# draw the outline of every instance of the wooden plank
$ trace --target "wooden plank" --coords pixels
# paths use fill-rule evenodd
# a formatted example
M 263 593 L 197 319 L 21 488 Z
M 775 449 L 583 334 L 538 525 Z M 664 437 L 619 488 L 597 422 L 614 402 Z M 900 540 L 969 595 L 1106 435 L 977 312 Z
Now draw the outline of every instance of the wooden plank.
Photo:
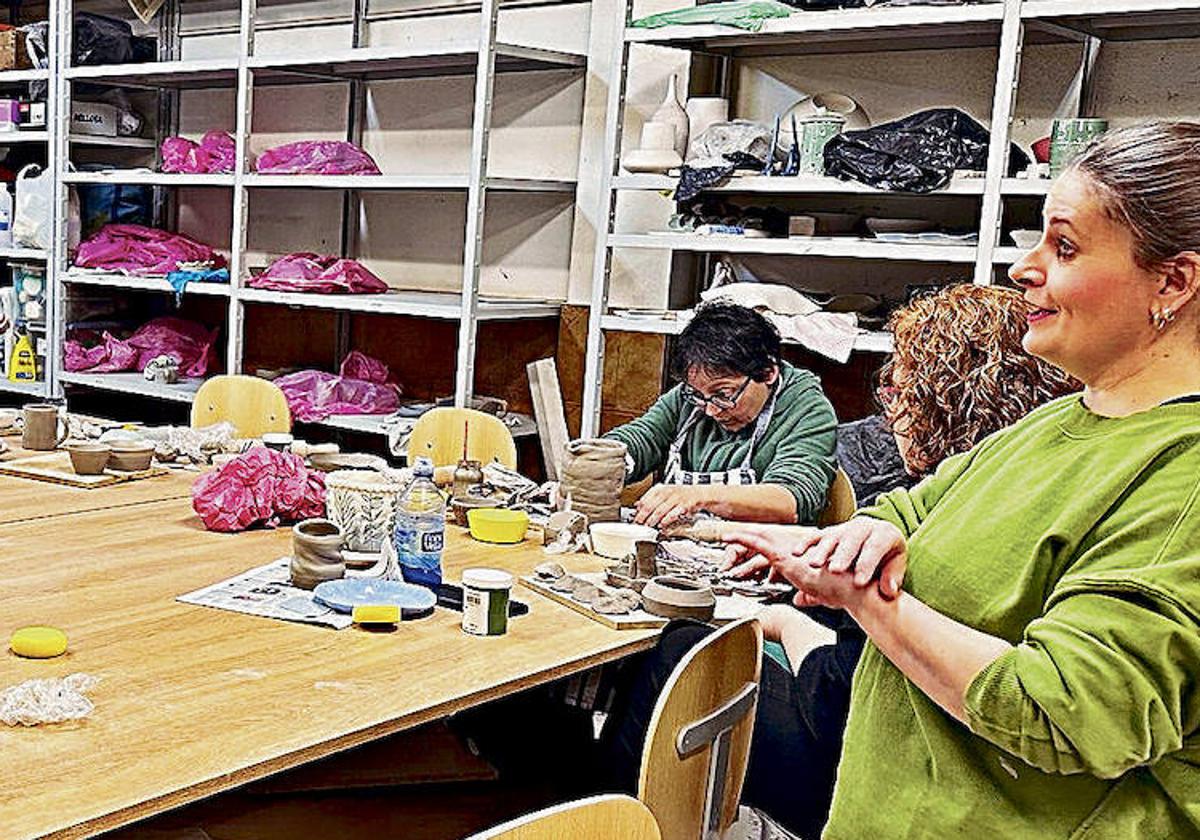
M 133 472 L 119 471 L 110 469 L 99 475 L 81 475 L 74 472 L 67 452 L 58 451 L 35 456 L 0 462 L 0 474 L 87 489 L 94 489 L 164 475 L 169 471 L 160 466 Z
M 533 402 L 533 411 L 538 427 L 547 477 L 551 481 L 558 480 L 560 461 L 569 436 L 555 360 L 551 357 L 528 364 L 526 368 Z
M 653 642 L 653 631 L 614 632 L 550 600 L 529 595 L 530 613 L 512 621 L 504 637 L 475 637 L 461 632 L 461 614 L 443 609 L 388 633 L 327 629 L 200 608 L 176 602 L 175 597 L 288 553 L 290 529 L 261 529 L 234 535 L 205 532 L 186 498 L 57 517 L 50 537 L 45 520 L 3 525 L 0 559 L 0 628 L 39 623 L 62 627 L 71 645 L 64 659 L 41 661 L 0 656 L 0 688 L 32 678 L 83 672 L 103 678 L 90 695 L 96 707 L 89 719 L 68 727 L 0 730 L 0 823 L 6 837 L 78 837 L 105 831 L 500 697 L 645 649 Z M 448 527 L 443 563 L 447 580 L 458 581 L 464 568 L 486 566 L 526 575 L 545 558 L 539 545 L 493 546 L 472 541 L 458 528 Z M 581 555 L 572 566 L 600 570 L 601 561 Z M 71 780 L 69 785 L 44 783 L 55 778 Z

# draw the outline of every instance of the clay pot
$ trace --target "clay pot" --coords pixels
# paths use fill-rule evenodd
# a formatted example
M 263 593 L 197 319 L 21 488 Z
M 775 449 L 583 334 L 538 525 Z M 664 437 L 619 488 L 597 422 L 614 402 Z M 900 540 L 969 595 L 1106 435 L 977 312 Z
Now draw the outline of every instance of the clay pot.
M 618 521 L 620 517 L 620 495 L 624 487 L 626 446 L 619 441 L 608 439 L 579 439 L 568 443 L 564 450 L 560 477 L 562 494 L 571 500 L 571 508 L 586 515 L 590 523 Z
M 292 541 L 293 547 L 290 568 L 291 583 L 301 588 L 312 589 L 322 581 L 344 578 L 345 566 L 342 553 L 343 535 L 341 529 L 328 519 L 314 518 L 299 522 L 292 528 Z
M 701 621 L 710 621 L 715 613 L 716 597 L 710 586 L 683 578 L 670 576 L 660 576 L 652 579 L 641 591 L 644 609 L 652 614 L 670 619 L 681 618 L 689 618 Z
M 454 523 L 461 527 L 469 527 L 468 512 L 474 509 L 499 507 L 501 502 L 497 499 L 467 494 L 453 499 L 451 505 Z
M 148 442 L 127 441 L 123 442 L 114 442 L 111 446 L 111 456 L 109 464 L 112 469 L 129 472 L 142 471 L 150 468 L 155 449 L 153 444 Z
M 97 475 L 103 473 L 110 459 L 111 449 L 107 445 L 95 443 L 81 443 L 67 446 L 73 470 L 80 475 Z
M 396 503 L 404 489 L 402 482 L 381 472 L 351 469 L 331 472 L 326 475 L 326 510 L 328 519 L 342 530 L 346 549 L 355 552 L 375 553 L 380 551 L 384 543 L 389 541 L 395 526 Z

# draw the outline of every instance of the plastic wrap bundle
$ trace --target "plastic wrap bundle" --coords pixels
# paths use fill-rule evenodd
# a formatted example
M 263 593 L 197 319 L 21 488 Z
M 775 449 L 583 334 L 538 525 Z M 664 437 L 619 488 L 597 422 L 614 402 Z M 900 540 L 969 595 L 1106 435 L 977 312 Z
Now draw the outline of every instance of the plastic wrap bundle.
M 93 709 L 93 703 L 84 695 L 99 682 L 99 678 L 85 673 L 76 673 L 63 678 L 31 679 L 0 692 L 0 721 L 10 726 L 22 725 L 29 726 L 66 722 L 87 717 Z
M 394 527 L 396 504 L 404 486 L 399 477 L 380 472 L 364 470 L 339 470 L 328 474 L 325 479 L 327 517 L 342 529 L 347 550 L 358 552 L 378 552 L 390 538 Z
M 561 473 L 561 493 L 570 500 L 571 509 L 585 514 L 591 523 L 620 520 L 620 495 L 625 483 L 627 447 L 622 442 L 606 439 L 579 439 L 569 442 L 565 448 Z
M 307 252 L 296 252 L 277 259 L 262 273 L 249 280 L 248 285 L 253 288 L 288 292 L 365 294 L 388 292 L 388 286 L 377 276 L 356 260 Z
M 132 274 L 166 274 L 176 270 L 181 263 L 205 263 L 215 268 L 226 266 L 226 259 L 211 248 L 184 235 L 134 224 L 110 224 L 105 226 L 92 237 L 80 244 L 74 265 L 81 268 L 107 269 Z
M 180 137 L 167 137 L 161 145 L 162 172 L 195 174 L 220 173 L 232 173 L 235 167 L 236 155 L 235 140 L 225 131 L 208 131 L 199 143 Z
M 198 323 L 174 317 L 162 317 L 147 322 L 126 340 L 118 339 L 108 332 L 102 333 L 96 342 L 94 332 L 72 330 L 64 344 L 64 366 L 67 371 L 115 372 L 132 370 L 143 371 L 149 362 L 160 356 L 170 356 L 178 362 L 180 373 L 186 377 L 203 377 L 216 364 L 214 345 L 218 333 Z
M 301 422 L 318 422 L 333 414 L 388 414 L 396 411 L 400 404 L 400 387 L 389 381 L 390 374 L 386 364 L 353 350 L 343 361 L 339 374 L 315 370 L 303 370 L 277 378 L 274 383 L 285 393 L 294 420 Z
M 258 524 L 275 525 L 282 519 L 297 520 L 322 517 L 325 507 L 325 488 L 323 475 L 306 467 L 303 460 L 295 454 L 258 447 L 224 465 L 218 470 L 201 474 L 192 487 L 193 507 L 208 530 L 227 532 L 241 531 Z
M 381 173 L 376 163 L 365 151 L 351 143 L 343 141 L 298 141 L 267 150 L 257 159 L 256 171 L 262 174 L 320 174 L 343 175 L 377 175 Z

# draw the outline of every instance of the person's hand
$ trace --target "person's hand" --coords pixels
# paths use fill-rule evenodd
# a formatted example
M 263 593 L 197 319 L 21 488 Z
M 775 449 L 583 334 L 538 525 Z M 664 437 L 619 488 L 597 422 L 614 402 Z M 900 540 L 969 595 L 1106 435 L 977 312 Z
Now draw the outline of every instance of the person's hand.
M 636 504 L 634 522 L 657 528 L 663 528 L 700 511 L 708 500 L 703 487 L 698 485 L 656 484 L 648 490 Z
M 894 599 L 900 592 L 906 570 L 907 548 L 905 538 L 898 528 L 889 522 L 869 517 L 856 517 L 844 523 L 822 530 L 818 539 L 809 543 L 804 550 L 794 552 L 799 559 L 815 569 L 826 568 L 834 574 L 852 574 L 854 586 L 865 587 L 878 577 L 880 594 L 887 599 Z
M 769 573 L 772 563 L 771 557 L 783 558 L 799 550 L 804 550 L 819 538 L 820 530 L 812 527 L 763 524 L 753 524 L 730 522 L 722 526 L 721 540 L 727 543 L 721 571 L 736 579 L 760 578 Z M 756 536 L 766 548 L 765 553 L 758 548 L 739 542 L 736 538 L 738 534 L 751 534 Z

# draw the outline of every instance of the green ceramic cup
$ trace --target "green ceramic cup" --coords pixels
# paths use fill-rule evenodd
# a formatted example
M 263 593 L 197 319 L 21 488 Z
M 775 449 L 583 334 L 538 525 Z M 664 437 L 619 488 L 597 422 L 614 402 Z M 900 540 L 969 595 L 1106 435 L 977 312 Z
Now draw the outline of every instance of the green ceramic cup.
M 843 131 L 846 120 L 841 114 L 827 113 L 807 117 L 801 121 L 799 175 L 824 175 L 824 149 L 827 143 Z
M 1105 119 L 1081 118 L 1079 119 L 1054 119 L 1051 137 L 1050 170 L 1051 177 L 1057 177 L 1068 167 L 1072 160 L 1082 152 L 1093 140 L 1106 132 L 1110 124 Z

